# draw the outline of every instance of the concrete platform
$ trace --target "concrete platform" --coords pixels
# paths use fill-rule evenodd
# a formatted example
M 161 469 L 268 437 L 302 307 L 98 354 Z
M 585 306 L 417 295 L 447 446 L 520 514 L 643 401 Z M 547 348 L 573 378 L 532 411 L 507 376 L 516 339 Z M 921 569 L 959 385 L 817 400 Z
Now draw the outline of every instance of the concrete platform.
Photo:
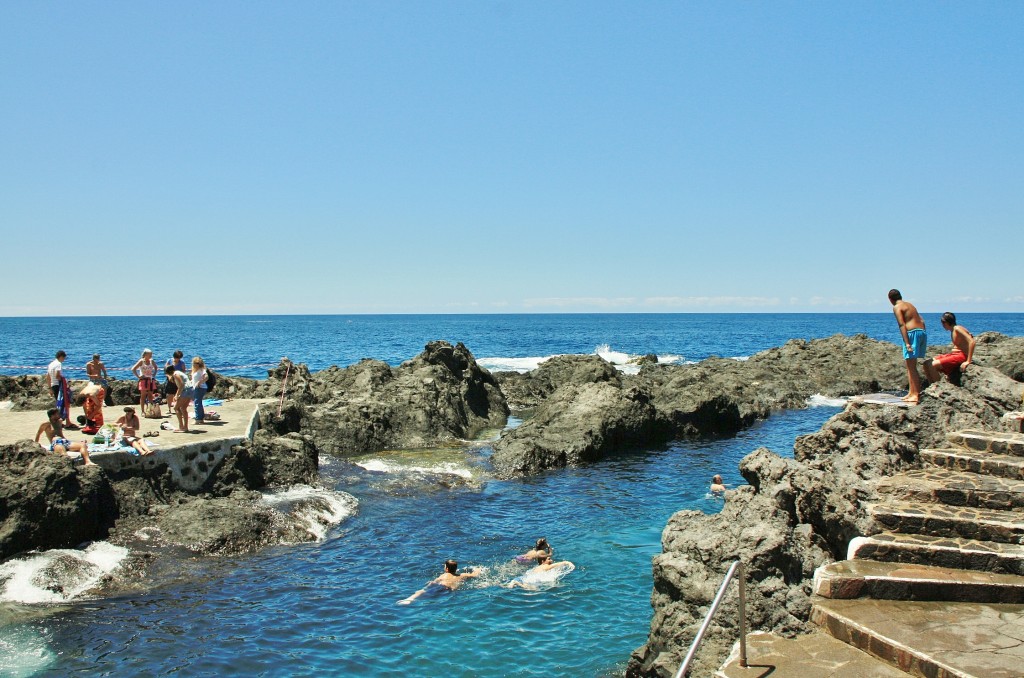
M 738 657 L 738 643 L 729 659 L 715 674 L 716 678 L 825 678 L 908 678 L 906 673 L 879 660 L 866 653 L 821 632 L 809 634 L 790 639 L 768 633 L 754 632 L 747 636 L 748 667 L 740 667 Z
M 1024 606 L 1008 604 L 898 601 L 864 599 L 840 600 L 815 598 L 810 618 L 831 635 L 871 654 L 913 675 L 940 678 L 1013 678 L 1021 676 L 1024 661 Z
M 140 433 L 156 431 L 159 435 L 145 439 L 152 444 L 153 455 L 142 457 L 120 451 L 90 451 L 91 459 L 110 474 L 128 471 L 150 471 L 167 467 L 178 485 L 187 490 L 195 490 L 199 488 L 219 461 L 236 445 L 252 436 L 259 425 L 258 405 L 274 401 L 265 399 L 225 400 L 222 405 L 207 408 L 219 412 L 221 419 L 197 425 L 190 423 L 190 433 L 177 433 L 159 428 L 162 423 L 176 424 L 176 418 L 164 416 L 159 419 L 141 418 Z M 0 415 L 0 444 L 7 444 L 26 439 L 33 440 L 40 424 L 47 419 L 44 411 L 13 412 L 4 410 Z M 123 414 L 123 406 L 104 407 L 104 420 L 111 424 Z M 65 435 L 71 441 L 91 441 L 92 437 L 75 430 L 66 430 Z M 80 459 L 79 453 L 69 453 L 69 457 Z M 76 407 L 72 412 L 72 417 L 82 412 Z

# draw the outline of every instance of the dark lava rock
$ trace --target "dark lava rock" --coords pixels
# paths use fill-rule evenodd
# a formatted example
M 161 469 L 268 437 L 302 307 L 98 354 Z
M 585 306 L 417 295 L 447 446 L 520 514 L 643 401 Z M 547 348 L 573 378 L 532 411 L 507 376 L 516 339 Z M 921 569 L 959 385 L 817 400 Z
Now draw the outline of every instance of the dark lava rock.
M 297 433 L 290 433 L 283 436 L 277 436 L 265 430 L 258 430 L 251 442 L 235 446 L 216 470 L 204 490 L 218 496 L 228 495 L 237 488 L 254 490 L 266 487 L 278 487 L 296 484 L 316 484 L 318 480 L 318 451 L 311 438 Z
M 252 552 L 268 545 L 283 542 L 307 541 L 308 537 L 271 508 L 261 504 L 254 497 L 249 501 L 234 497 L 222 497 L 191 501 L 170 507 L 160 515 L 156 522 L 164 542 L 184 547 L 196 553 L 214 555 L 225 555 Z
M 965 371 L 962 389 L 945 382 L 929 385 L 917 407 L 900 408 L 852 403 L 816 433 L 796 440 L 794 459 L 783 459 L 763 447 L 743 459 L 740 469 L 749 486 L 728 492 L 722 513 L 708 516 L 694 511 L 681 511 L 671 518 L 662 536 L 663 553 L 654 559 L 653 618 L 648 642 L 634 653 L 627 670 L 628 676 L 667 676 L 677 669 L 714 594 L 731 562 L 741 558 L 749 566 L 747 591 L 751 628 L 790 635 L 806 630 L 813 571 L 818 565 L 844 558 L 851 538 L 875 533 L 879 529 L 870 519 L 864 506 L 876 498 L 874 484 L 880 478 L 917 464 L 918 449 L 943 443 L 947 432 L 965 428 L 999 429 L 1000 414 L 1019 405 L 1024 385 L 991 368 L 971 367 Z M 710 675 L 722 662 L 736 637 L 734 598 L 729 597 L 706 641 L 693 675 Z
M 453 440 L 470 438 L 482 429 L 503 425 L 509 412 L 505 399 L 490 373 L 478 366 L 471 353 L 460 343 L 454 347 L 442 340 L 427 345 L 423 353 L 395 369 L 380 361 L 364 360 L 344 370 L 334 369 L 324 371 L 312 389 L 319 404 L 309 405 L 302 420 L 301 432 L 312 436 L 320 451 L 340 455 L 384 449 L 426 447 Z
M 746 361 L 712 358 L 695 365 L 655 366 L 643 369 L 637 380 L 651 391 L 660 418 L 679 436 L 734 433 L 778 409 L 805 407 L 808 397 L 817 394 L 833 397 L 897 389 L 906 384 L 905 369 L 900 355 L 894 345 L 870 339 L 863 335 L 851 337 L 836 335 L 827 339 L 809 341 L 792 339 L 783 346 L 758 353 Z
M 646 365 L 636 377 L 621 376 L 612 365 L 594 355 L 550 360 L 551 368 L 540 367 L 535 374 L 506 378 L 502 387 L 515 388 L 517 402 L 536 405 L 536 414 L 519 428 L 506 432 L 495 445 L 494 466 L 499 475 L 507 477 L 596 460 L 616 449 L 659 445 L 675 438 L 733 434 L 781 408 L 803 408 L 812 394 L 836 396 L 898 388 L 906 376 L 900 354 L 893 345 L 860 335 L 853 337 L 838 336 L 814 341 L 793 340 L 783 346 L 756 354 L 747 361 L 711 358 L 694 365 Z
M 553 357 L 545 361 L 536 369 L 524 374 L 513 372 L 499 372 L 494 375 L 510 406 L 517 411 L 536 408 L 561 386 L 608 382 L 621 385 L 621 375 L 613 365 L 596 355 L 564 355 Z
M 508 432 L 495 443 L 492 461 L 496 473 L 501 477 L 510 477 L 552 468 L 577 465 L 596 460 L 612 451 L 648 444 L 655 435 L 655 410 L 649 396 L 639 389 L 622 387 L 618 382 L 601 381 L 561 387 L 547 398 L 532 418 L 519 427 Z
M 44 410 L 54 407 L 54 401 L 45 376 L 31 375 L 10 376 L 0 375 L 0 401 L 11 401 L 13 411 Z
M 21 441 L 12 445 L 0 446 L 0 560 L 25 550 L 74 547 L 83 542 L 104 538 L 116 517 L 116 508 L 113 492 L 106 476 L 96 467 L 75 467 L 65 455 L 46 452 L 30 441 Z

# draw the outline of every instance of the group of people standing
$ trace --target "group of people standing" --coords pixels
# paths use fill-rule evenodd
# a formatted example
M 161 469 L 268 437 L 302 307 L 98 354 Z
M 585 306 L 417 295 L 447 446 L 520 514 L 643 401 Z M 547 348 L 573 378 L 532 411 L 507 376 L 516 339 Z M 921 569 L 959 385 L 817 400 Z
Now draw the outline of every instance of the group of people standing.
M 140 394 L 140 406 L 145 416 L 160 417 L 160 407 L 157 400 L 161 394 L 168 409 L 168 416 L 176 416 L 177 424 L 176 432 L 189 432 L 188 406 L 194 403 L 194 423 L 204 423 L 205 413 L 202 402 L 211 384 L 211 376 L 201 356 L 195 356 L 191 362 L 191 369 L 185 364 L 183 351 L 174 351 L 172 358 L 166 361 L 163 370 L 165 381 L 162 387 L 157 381 L 158 365 L 153 359 L 152 349 L 145 348 L 139 360 L 131 367 L 131 372 L 138 380 L 138 387 Z
M 939 373 L 951 376 L 955 370 L 962 370 L 972 363 L 976 343 L 972 334 L 964 327 L 958 324 L 955 315 L 951 312 L 945 312 L 941 317 L 941 323 L 944 329 L 950 332 L 953 346 L 952 352 L 925 360 L 927 345 L 927 334 L 924 320 L 914 305 L 903 299 L 899 289 L 890 289 L 888 296 L 898 323 L 903 343 L 903 356 L 907 367 L 909 387 L 908 393 L 902 400 L 912 404 L 919 403 L 922 384 L 917 369 L 917 360 L 924 360 L 923 368 L 929 383 L 936 383 L 941 377 Z
M 161 395 L 168 408 L 168 416 L 177 416 L 177 432 L 189 432 L 188 406 L 194 403 L 194 423 L 203 423 L 205 419 L 203 400 L 213 383 L 213 376 L 200 356 L 193 357 L 190 367 L 186 364 L 182 350 L 175 351 L 162 368 L 165 380 L 162 385 L 157 381 L 161 370 L 153 357 L 153 350 L 145 348 L 139 360 L 129 369 L 138 383 L 140 411 L 144 417 L 161 418 Z M 89 383 L 78 393 L 78 401 L 85 410 L 85 433 L 102 425 L 102 405 L 112 405 L 106 366 L 98 353 L 84 366 Z M 61 349 L 47 368 L 47 379 L 63 428 L 74 430 L 78 428 L 70 419 L 72 393 L 63 366 L 68 354 Z

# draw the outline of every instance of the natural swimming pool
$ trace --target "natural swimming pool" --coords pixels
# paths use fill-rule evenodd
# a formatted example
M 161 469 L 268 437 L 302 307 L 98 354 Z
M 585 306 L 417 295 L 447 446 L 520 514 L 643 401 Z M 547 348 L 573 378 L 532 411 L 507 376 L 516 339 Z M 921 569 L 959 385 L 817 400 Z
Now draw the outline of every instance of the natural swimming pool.
M 816 431 L 838 408 L 820 407 L 780 413 L 733 438 L 675 444 L 664 449 L 623 454 L 585 468 L 560 470 L 516 482 L 486 478 L 487 446 L 420 453 L 373 454 L 352 463 L 323 458 L 323 482 L 358 498 L 358 511 L 331 531 L 323 542 L 272 548 L 251 556 L 173 561 L 150 570 L 145 592 L 45 608 L 6 604 L 0 612 L 0 642 L 9 653 L 0 668 L 11 674 L 166 675 L 249 674 L 253 675 L 498 676 L 603 676 L 620 674 L 631 651 L 644 642 L 650 620 L 651 558 L 660 551 L 660 534 L 671 513 L 686 508 L 717 512 L 720 500 L 707 495 L 709 477 L 720 472 L 731 486 L 742 482 L 736 470 L 739 459 L 761 445 L 788 456 L 796 436 Z M 554 587 L 532 591 L 499 587 L 524 570 L 508 562 L 540 536 L 549 538 L 558 558 L 573 561 L 577 568 Z M 438 574 L 447 557 L 488 570 L 456 592 L 401 606 L 395 604 Z

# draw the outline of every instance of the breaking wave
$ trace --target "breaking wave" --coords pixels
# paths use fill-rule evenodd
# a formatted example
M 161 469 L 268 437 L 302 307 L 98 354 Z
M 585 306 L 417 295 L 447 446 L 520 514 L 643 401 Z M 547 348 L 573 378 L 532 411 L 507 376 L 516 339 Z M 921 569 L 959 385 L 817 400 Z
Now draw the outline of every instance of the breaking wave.
M 330 529 L 355 513 L 358 506 L 358 500 L 348 493 L 303 485 L 295 485 L 286 489 L 263 492 L 263 502 L 295 519 L 318 541 L 323 540 Z
M 808 398 L 806 402 L 809 407 L 845 407 L 847 403 L 847 399 L 830 397 L 819 394 L 814 394 Z
M 101 583 L 104 577 L 115 571 L 129 554 L 128 549 L 103 542 L 94 542 L 83 550 L 73 549 L 55 549 L 7 561 L 0 565 L 0 601 L 30 604 L 62 603 L 75 599 Z
M 373 458 L 354 462 L 356 465 L 368 471 L 384 473 L 416 473 L 432 475 L 455 475 L 467 479 L 472 479 L 473 475 L 470 469 L 453 462 L 440 462 L 425 466 L 410 465 L 377 458 Z
M 567 354 L 555 354 L 546 356 L 526 357 L 486 357 L 477 359 L 478 364 L 490 371 L 512 371 L 524 373 L 537 369 L 542 363 L 552 358 Z M 609 344 L 601 344 L 596 347 L 591 355 L 597 355 L 614 365 L 622 372 L 628 374 L 635 374 L 639 372 L 640 366 L 637 361 L 645 356 L 641 354 L 631 354 L 613 349 Z M 657 355 L 657 363 L 662 364 L 688 364 L 684 356 L 673 354 Z

